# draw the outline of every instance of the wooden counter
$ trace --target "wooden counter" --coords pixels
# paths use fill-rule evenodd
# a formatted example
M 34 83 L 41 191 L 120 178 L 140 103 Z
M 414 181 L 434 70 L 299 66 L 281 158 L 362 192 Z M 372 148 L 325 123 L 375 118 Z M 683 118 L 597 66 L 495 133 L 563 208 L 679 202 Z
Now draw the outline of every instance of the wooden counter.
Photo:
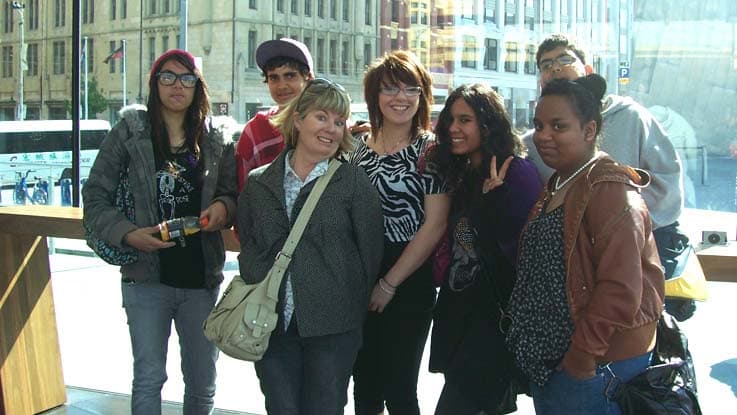
M 83 238 L 81 209 L 43 206 L 20 206 L 16 207 L 0 207 L 0 413 L 11 415 L 35 414 L 65 404 L 66 394 L 62 370 L 52 289 L 46 235 L 70 238 Z
M 737 242 L 731 241 L 726 245 L 704 246 L 696 246 L 698 256 L 706 277 L 710 281 L 737 282 Z

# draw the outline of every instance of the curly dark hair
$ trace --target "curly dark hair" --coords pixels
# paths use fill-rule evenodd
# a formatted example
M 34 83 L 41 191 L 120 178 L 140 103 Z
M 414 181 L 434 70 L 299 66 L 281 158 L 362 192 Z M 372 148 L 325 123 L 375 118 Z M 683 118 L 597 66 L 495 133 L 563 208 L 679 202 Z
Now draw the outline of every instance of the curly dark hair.
M 434 170 L 444 178 L 451 189 L 455 193 L 466 193 L 473 190 L 469 187 L 480 187 L 482 180 L 487 177 L 492 156 L 496 156 L 497 168 L 501 166 L 509 155 L 524 157 L 526 152 L 523 143 L 513 130 L 511 121 L 505 108 L 503 98 L 491 88 L 482 84 L 472 84 L 459 86 L 448 96 L 443 109 L 440 113 L 435 129 L 437 144 L 429 150 L 427 155 L 428 165 L 432 165 Z M 457 99 L 462 99 L 474 110 L 481 134 L 482 164 L 477 168 L 471 167 L 469 155 L 454 155 L 451 150 L 450 128 L 453 121 L 451 109 Z
M 162 117 L 162 103 L 160 99 L 157 75 L 166 62 L 173 60 L 181 64 L 191 72 L 196 75 L 198 80 L 196 84 L 192 103 L 187 110 L 185 117 L 185 138 L 187 148 L 199 162 L 200 156 L 200 144 L 205 132 L 205 122 L 210 112 L 210 105 L 207 85 L 201 72 L 187 55 L 169 50 L 167 58 L 157 60 L 151 71 L 151 75 L 149 79 L 149 94 L 147 104 L 148 113 L 151 126 L 151 133 L 155 153 L 159 158 L 164 160 L 172 157 L 167 129 Z

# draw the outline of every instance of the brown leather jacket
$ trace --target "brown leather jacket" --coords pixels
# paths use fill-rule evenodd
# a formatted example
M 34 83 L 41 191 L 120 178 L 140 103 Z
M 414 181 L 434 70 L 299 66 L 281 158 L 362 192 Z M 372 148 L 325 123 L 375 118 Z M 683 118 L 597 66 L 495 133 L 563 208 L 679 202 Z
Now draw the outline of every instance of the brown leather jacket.
M 581 371 L 592 371 L 596 363 L 626 359 L 646 353 L 654 347 L 656 325 L 663 309 L 664 297 L 664 276 L 652 232 L 652 225 L 649 213 L 640 194 L 640 189 L 648 185 L 649 179 L 647 172 L 618 164 L 601 151 L 597 160 L 574 181 L 564 197 L 564 243 L 567 277 L 568 299 L 572 318 L 575 326 L 566 360 L 567 364 Z M 530 215 L 530 220 L 540 213 L 545 201 L 550 198 L 549 190 L 553 187 L 554 175 Z

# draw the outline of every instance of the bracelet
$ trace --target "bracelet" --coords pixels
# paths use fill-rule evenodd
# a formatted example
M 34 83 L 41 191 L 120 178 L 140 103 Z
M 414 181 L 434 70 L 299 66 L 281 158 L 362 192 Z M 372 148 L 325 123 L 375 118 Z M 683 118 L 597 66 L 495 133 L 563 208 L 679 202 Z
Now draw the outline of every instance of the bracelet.
M 396 293 L 395 289 L 391 288 L 391 285 L 386 282 L 383 278 L 382 278 L 378 280 L 378 284 L 379 288 L 387 294 L 392 295 L 392 296 Z M 389 287 L 385 287 L 385 283 L 387 286 Z
M 384 284 L 388 286 L 392 289 L 396 290 L 397 288 L 397 286 L 393 285 L 386 280 L 385 278 L 381 278 L 381 279 L 384 283 Z

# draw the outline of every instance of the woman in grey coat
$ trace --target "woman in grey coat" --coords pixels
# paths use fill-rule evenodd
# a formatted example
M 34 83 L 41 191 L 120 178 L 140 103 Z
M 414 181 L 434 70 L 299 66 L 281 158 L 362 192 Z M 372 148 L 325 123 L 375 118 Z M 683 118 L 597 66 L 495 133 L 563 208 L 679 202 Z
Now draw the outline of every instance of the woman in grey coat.
M 157 59 L 150 73 L 148 107 L 125 108 L 121 113 L 123 119 L 115 125 L 103 142 L 83 191 L 85 224 L 110 244 L 135 248 L 138 252 L 138 261 L 122 266 L 122 298 L 128 321 L 134 361 L 134 373 L 132 389 L 132 414 L 161 414 L 161 389 L 166 379 L 166 355 L 172 320 L 179 336 L 185 390 L 183 402 L 185 414 L 210 414 L 214 403 L 217 350 L 203 335 L 202 325 L 217 299 L 225 258 L 223 241 L 218 230 L 229 226 L 235 217 L 236 173 L 232 143 L 226 143 L 221 133 L 213 129 L 208 121 L 209 103 L 206 84 L 190 53 L 182 50 L 170 50 Z M 201 232 L 166 242 L 158 238 L 158 222 L 186 216 L 206 217 L 208 222 Z M 128 173 L 130 191 L 134 200 L 135 218 L 131 221 L 113 205 L 120 174 L 125 169 Z
M 254 363 L 269 414 L 342 414 L 347 400 L 346 392 L 354 361 L 362 340 L 362 325 L 368 309 L 369 298 L 380 264 L 383 247 L 383 221 L 378 194 L 361 168 L 343 163 L 331 179 L 321 197 L 295 250 L 287 273 L 282 280 L 277 309 L 279 320 L 263 359 Z M 328 80 L 319 78 L 310 81 L 299 97 L 294 99 L 274 120 L 284 136 L 287 147 L 273 163 L 252 171 L 239 198 L 238 227 L 241 250 L 239 258 L 241 276 L 248 283 L 256 283 L 265 277 L 282 247 L 317 178 L 325 174 L 330 160 L 351 146 L 351 138 L 345 124 L 350 112 L 350 100 L 343 87 Z

